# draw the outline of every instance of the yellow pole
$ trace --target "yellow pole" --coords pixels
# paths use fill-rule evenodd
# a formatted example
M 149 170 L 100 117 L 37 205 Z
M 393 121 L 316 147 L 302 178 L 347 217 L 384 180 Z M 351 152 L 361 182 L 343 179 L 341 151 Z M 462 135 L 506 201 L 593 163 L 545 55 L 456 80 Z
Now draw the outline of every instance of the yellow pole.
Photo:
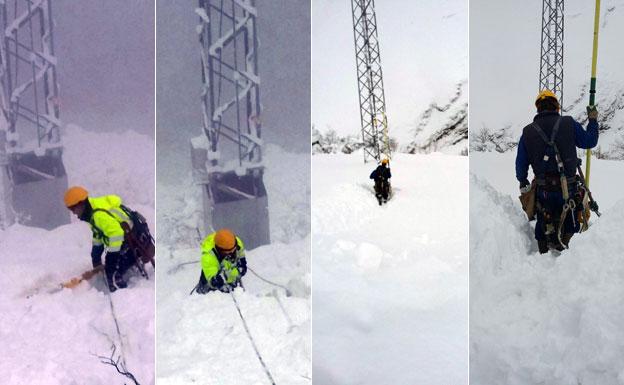
M 593 40 L 592 63 L 591 71 L 590 90 L 590 99 L 589 104 L 592 108 L 595 104 L 596 82 L 596 69 L 598 49 L 599 20 L 600 14 L 600 0 L 596 0 L 595 9 L 594 25 Z M 590 173 L 591 155 L 591 149 L 587 149 L 586 154 L 586 164 L 585 183 L 588 188 L 589 186 Z

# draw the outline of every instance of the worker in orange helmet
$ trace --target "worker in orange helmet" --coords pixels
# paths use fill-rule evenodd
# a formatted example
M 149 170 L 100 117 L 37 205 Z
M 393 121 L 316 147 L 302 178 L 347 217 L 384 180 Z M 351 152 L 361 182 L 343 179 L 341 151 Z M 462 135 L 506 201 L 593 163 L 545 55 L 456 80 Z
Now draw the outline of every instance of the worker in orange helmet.
M 243 241 L 230 230 L 223 228 L 207 236 L 202 243 L 201 248 L 202 251 L 200 280 L 196 288 L 198 293 L 203 294 L 216 290 L 228 292 L 240 285 L 241 279 L 247 272 L 247 266 Z
M 94 269 L 102 265 L 102 256 L 106 248 L 106 256 L 104 266 L 109 289 L 112 293 L 119 288 L 126 288 L 127 284 L 123 277 L 124 273 L 135 263 L 134 253 L 124 241 L 124 231 L 123 224 L 132 229 L 132 221 L 122 204 L 121 198 L 116 195 L 110 195 L 99 197 L 89 197 L 88 191 L 84 188 L 79 186 L 73 186 L 68 189 L 64 196 L 64 202 L 67 208 L 82 221 L 89 223 L 93 234 L 91 256 Z

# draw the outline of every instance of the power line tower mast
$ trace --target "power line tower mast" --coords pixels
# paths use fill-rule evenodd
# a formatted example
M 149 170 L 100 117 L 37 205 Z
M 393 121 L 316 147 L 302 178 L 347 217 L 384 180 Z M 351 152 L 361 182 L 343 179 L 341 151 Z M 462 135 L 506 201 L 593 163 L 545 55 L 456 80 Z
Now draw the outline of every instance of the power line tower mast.
M 363 143 L 364 143 L 364 162 L 373 159 L 380 162 L 382 156 L 390 158 L 391 153 L 389 144 L 387 118 L 379 44 L 377 33 L 377 24 L 374 4 L 374 0 L 352 0 L 352 13 L 354 32 L 357 78 Z
M 50 229 L 70 222 L 69 214 L 62 204 L 62 195 L 67 187 L 67 178 L 62 159 L 62 146 L 60 134 L 58 91 L 51 2 L 47 0 L 14 0 L 0 2 L 0 79 L 1 87 L 0 102 L 2 111 L 0 115 L 0 227 L 5 227 L 17 221 L 22 224 Z
M 247 246 L 251 248 L 270 243 L 268 204 L 267 194 L 263 181 L 264 166 L 262 160 L 260 81 L 258 73 L 258 41 L 256 27 L 257 11 L 254 0 L 199 0 L 199 6 L 196 10 L 200 22 L 197 28 L 201 49 L 202 83 L 203 134 L 191 141 L 194 178 L 202 187 L 206 231 L 226 227 L 231 229 L 244 240 Z
M 542 15 L 542 25 L 541 44 L 540 67 L 539 90 L 549 89 L 556 94 L 559 99 L 561 105 L 563 108 L 563 91 L 564 37 L 564 0 L 543 0 Z

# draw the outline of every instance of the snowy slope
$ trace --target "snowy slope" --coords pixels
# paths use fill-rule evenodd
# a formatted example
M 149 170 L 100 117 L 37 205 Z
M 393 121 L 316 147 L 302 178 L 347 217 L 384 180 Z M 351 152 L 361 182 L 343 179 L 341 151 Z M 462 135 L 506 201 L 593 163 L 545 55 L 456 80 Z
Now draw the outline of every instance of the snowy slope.
M 517 183 L 513 175 L 513 154 L 471 153 L 470 208 L 470 382 L 485 384 L 496 383 L 519 384 L 621 384 L 624 379 L 624 336 L 619 326 L 622 316 L 624 292 L 621 282 L 624 266 L 621 257 L 621 224 L 624 217 L 624 202 L 621 195 L 613 186 L 613 180 L 624 178 L 624 167 L 620 161 L 592 161 L 592 191 L 603 214 L 598 220 L 592 213 L 590 230 L 574 235 L 569 248 L 557 258 L 539 254 L 533 237 L 534 223 L 528 223 L 518 201 Z
M 117 346 L 117 356 L 122 350 L 128 368 L 141 384 L 154 384 L 154 281 L 134 278 L 130 282 L 131 289 L 113 293 L 112 298 L 123 341 L 119 341 L 101 276 L 72 290 L 68 289 L 52 294 L 47 291 L 91 268 L 91 233 L 87 225 L 74 219 L 71 224 L 59 227 L 51 231 L 15 225 L 0 233 L 0 265 L 4 274 L 0 284 L 0 341 L 0 382 L 4 384 L 123 384 L 129 382 L 111 366 L 103 364 L 97 356 L 110 357 L 112 342 Z M 94 196 L 112 193 L 120 195 L 128 205 L 144 214 L 153 230 L 154 222 L 153 169 L 154 155 L 153 139 L 130 132 L 124 134 L 96 133 L 72 125 L 65 130 L 65 148 L 64 159 L 70 183 L 84 185 Z M 102 154 L 84 149 L 96 143 L 115 143 L 106 149 L 106 159 L 112 161 L 103 161 Z M 62 197 L 52 197 L 58 204 L 62 204 Z M 148 272 L 153 277 L 154 271 L 149 267 Z
M 182 188 L 159 181 L 158 193 L 159 205 L 159 234 L 164 235 L 158 239 L 159 260 L 157 305 L 158 313 L 158 384 L 184 384 L 192 382 L 229 385 L 268 383 L 268 379 L 252 347 L 231 296 L 224 293 L 188 296 L 200 277 L 200 263 L 178 265 L 185 262 L 198 262 L 200 258 L 199 239 L 196 229 L 201 220 L 201 204 L 197 185 L 192 184 L 189 173 Z M 277 384 L 309 384 L 311 376 L 310 321 L 310 245 L 309 155 L 289 153 L 276 146 L 267 145 L 264 154 L 266 167 L 264 179 L 268 194 L 272 244 L 247 251 L 248 267 L 264 278 L 287 287 L 289 292 L 262 281 L 250 271 L 244 278 L 245 291 L 239 289 L 234 293 L 261 355 Z
M 495 8 L 488 0 L 474 0 L 470 2 L 471 17 L 470 32 L 471 39 L 470 72 L 471 86 L 470 119 L 471 133 L 476 133 L 484 127 L 492 131 L 499 131 L 508 126 L 509 136 L 506 141 L 517 142 L 523 127 L 530 122 L 535 113 L 534 101 L 538 91 L 542 2 L 538 0 L 519 2 L 511 0 L 497 1 Z M 616 144 L 623 141 L 624 119 L 624 79 L 621 75 L 624 53 L 621 49 L 621 37 L 624 33 L 624 0 L 602 0 L 601 5 L 601 18 L 599 35 L 596 102 L 600 113 L 599 121 L 602 131 L 599 146 L 601 152 L 622 158 L 624 153 L 616 148 Z M 586 117 L 585 107 L 589 101 L 589 85 L 591 69 L 594 3 L 580 0 L 567 0 L 565 4 L 564 77 L 563 87 L 565 114 L 571 115 L 584 123 Z
M 313 197 L 312 226 L 313 290 L 314 380 L 321 384 L 455 384 L 468 383 L 468 309 L 467 254 L 468 250 L 467 211 L 467 158 L 457 156 L 396 154 L 391 164 L 394 195 L 387 205 L 379 207 L 368 177 L 374 165 L 362 163 L 362 153 L 350 155 L 317 155 L 313 157 Z

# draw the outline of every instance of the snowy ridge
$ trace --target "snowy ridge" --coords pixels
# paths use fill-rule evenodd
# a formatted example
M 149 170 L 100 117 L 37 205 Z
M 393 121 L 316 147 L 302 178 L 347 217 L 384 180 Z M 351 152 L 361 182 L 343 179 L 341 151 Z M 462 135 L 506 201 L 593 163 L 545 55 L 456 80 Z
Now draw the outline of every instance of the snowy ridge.
M 48 291 L 91 268 L 91 234 L 88 225 L 73 218 L 73 223 L 49 231 L 15 225 L 0 233 L 0 262 L 4 277 L 0 284 L 3 295 L 0 299 L 0 352 L 0 382 L 7 384 L 77 385 L 82 384 L 106 385 L 127 383 L 128 379 L 120 375 L 113 366 L 103 364 L 97 356 L 110 357 L 112 344 L 116 344 L 117 352 L 114 359 L 122 352 L 127 368 L 141 384 L 154 384 L 154 270 L 147 266 L 150 281 L 133 276 L 129 283 L 130 289 L 117 291 L 111 295 L 121 334 L 120 342 L 110 310 L 109 301 L 100 275 L 74 289 L 65 289 L 49 295 Z M 118 134 L 88 132 L 76 126 L 66 128 L 64 160 L 70 183 L 84 185 L 94 196 L 113 193 L 120 195 L 129 206 L 141 212 L 147 219 L 152 231 L 154 227 L 153 166 L 153 140 L 134 133 Z M 106 152 L 93 151 L 87 148 L 91 143 L 108 144 Z M 62 197 L 50 197 L 51 202 L 62 204 Z M 146 160 L 137 164 L 136 159 Z
M 393 196 L 387 204 L 380 207 L 375 198 L 369 175 L 375 164 L 363 164 L 361 151 L 351 155 L 318 155 L 313 157 L 314 204 L 312 214 L 314 281 L 313 288 L 314 380 L 325 385 L 344 384 L 457 384 L 467 382 L 468 317 L 467 248 L 468 237 L 465 220 L 467 213 L 467 158 L 456 156 L 396 154 L 391 163 Z
M 393 151 L 413 154 L 422 153 L 439 152 L 456 155 L 466 155 L 468 151 L 468 82 L 465 80 L 456 85 L 455 93 L 442 105 L 434 101 L 423 111 L 416 121 L 416 127 L 410 130 L 408 135 L 399 132 L 400 141 L 393 136 L 394 128 L 390 126 L 390 145 Z M 337 131 L 329 128 L 322 132 L 313 127 L 312 132 L 312 154 L 335 154 L 339 153 L 350 154 L 363 147 L 363 142 L 360 134 L 354 135 L 340 136 Z
M 620 326 L 623 310 L 624 289 L 621 284 L 624 266 L 621 256 L 621 236 L 620 225 L 624 219 L 624 201 L 619 202 L 605 213 L 586 233 L 576 235 L 571 242 L 571 248 L 556 258 L 538 254 L 535 249 L 532 232 L 518 204 L 513 204 L 510 196 L 499 193 L 486 182 L 473 175 L 470 182 L 471 200 L 470 246 L 471 338 L 471 382 L 480 383 L 539 384 L 620 384 L 624 379 L 624 332 Z
M 425 110 L 419 118 L 417 127 L 413 130 L 414 138 L 407 146 L 405 150 L 409 153 L 425 153 L 439 151 L 447 153 L 467 155 L 468 135 L 468 93 L 466 89 L 468 85 L 467 79 L 457 85 L 456 93 L 452 97 L 447 104 L 441 106 L 434 102 Z
M 204 295 L 188 295 L 200 277 L 200 237 L 196 229 L 203 218 L 199 188 L 192 183 L 190 171 L 182 186 L 171 186 L 159 181 L 159 235 L 158 243 L 159 257 L 157 306 L 158 310 L 158 384 L 184 384 L 192 382 L 228 385 L 238 384 L 267 383 L 268 379 L 254 351 L 230 294 L 217 292 Z M 274 145 L 266 145 L 264 153 L 265 170 L 264 179 L 268 194 L 272 244 L 246 251 L 248 266 L 263 278 L 287 287 L 288 291 L 264 282 L 250 270 L 243 279 L 245 290 L 239 289 L 234 293 L 260 353 L 272 376 L 277 384 L 309 384 L 311 376 L 310 317 L 310 240 L 309 236 L 310 216 L 309 155 L 289 153 Z

